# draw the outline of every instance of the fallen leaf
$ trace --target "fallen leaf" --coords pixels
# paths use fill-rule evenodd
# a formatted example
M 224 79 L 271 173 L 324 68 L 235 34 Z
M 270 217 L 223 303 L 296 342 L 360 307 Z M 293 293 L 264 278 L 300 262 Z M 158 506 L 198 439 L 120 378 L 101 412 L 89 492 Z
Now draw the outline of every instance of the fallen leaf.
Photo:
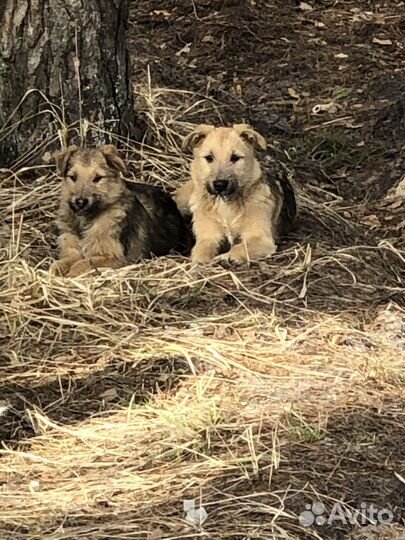
M 116 389 L 115 388 L 112 388 L 108 389 L 100 395 L 100 397 L 107 400 L 107 401 L 110 400 L 116 399 L 118 397 L 118 393 Z
M 305 2 L 301 2 L 299 5 L 299 9 L 301 9 L 303 11 L 313 11 L 313 7 L 309 4 Z
M 11 407 L 9 403 L 5 401 L 1 401 L 0 404 L 0 416 L 1 416 L 7 413 L 7 412 L 10 408 Z
M 395 189 L 394 196 L 394 198 L 405 200 L 405 175 L 401 180 L 398 185 Z
M 293 98 L 299 100 L 300 98 L 300 96 L 297 91 L 293 88 L 288 88 L 288 94 Z
M 360 220 L 362 224 L 372 227 L 381 226 L 381 223 L 379 219 L 376 215 L 367 215 L 369 216 L 365 216 Z
M 158 16 L 162 16 L 166 18 L 168 18 L 170 17 L 172 13 L 167 11 L 168 10 L 155 10 L 150 13 L 152 15 Z
M 378 44 L 384 46 L 389 46 L 393 44 L 393 42 L 389 39 L 387 39 L 373 38 L 372 42 L 376 44 Z
M 157 528 L 153 528 L 148 531 L 147 534 L 147 540 L 161 540 L 163 537 L 163 531 L 158 526 Z
M 405 341 L 405 322 L 404 313 L 392 303 L 389 303 L 385 306 L 380 307 L 373 322 L 368 325 L 368 331 L 373 333 L 385 341 L 393 345 L 403 346 Z
M 183 54 L 189 54 L 191 50 L 191 43 L 187 43 L 184 47 L 175 53 L 176 56 L 181 56 Z
M 353 17 L 353 21 L 354 23 L 359 22 L 365 22 L 363 21 L 369 22 L 374 20 L 375 16 L 373 12 L 366 11 L 362 12 L 359 8 L 354 8 L 351 10 L 354 14 Z
M 388 194 L 386 195 L 385 200 L 389 202 L 394 202 L 398 201 L 402 203 L 405 201 L 405 175 L 400 181 L 397 186 L 389 190 Z
M 204 43 L 214 43 L 215 41 L 214 37 L 210 34 L 208 34 L 204 36 L 201 41 Z
M 216 338 L 221 340 L 227 338 L 231 334 L 230 327 L 228 326 L 221 326 L 217 328 L 216 327 L 215 333 L 216 334 L 214 334 Z
M 48 164 L 49 162 L 50 164 L 53 159 L 53 155 L 48 151 L 43 154 L 42 159 L 43 162 Z
M 339 54 L 335 54 L 334 57 L 338 59 L 344 59 L 348 58 L 348 55 L 344 53 L 337 53 Z

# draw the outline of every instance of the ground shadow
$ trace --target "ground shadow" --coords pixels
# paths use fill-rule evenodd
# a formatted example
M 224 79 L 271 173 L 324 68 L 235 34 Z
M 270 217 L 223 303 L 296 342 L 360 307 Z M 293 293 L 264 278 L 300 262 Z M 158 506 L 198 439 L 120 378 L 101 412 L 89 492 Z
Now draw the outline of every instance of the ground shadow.
M 90 374 L 83 378 L 66 376 L 41 386 L 34 386 L 25 387 L 19 384 L 0 387 L 0 393 L 5 409 L 1 417 L 0 430 L 0 441 L 9 447 L 18 445 L 23 441 L 29 443 L 29 439 L 37 435 L 28 411 L 37 408 L 51 420 L 59 424 L 74 425 L 97 414 L 116 408 L 126 407 L 129 403 L 140 404 L 147 402 L 154 394 L 162 392 L 169 393 L 175 390 L 189 370 L 188 364 L 180 358 L 158 359 L 138 364 L 135 369 L 129 364 L 115 362 L 104 369 Z
M 189 497 L 202 497 L 202 502 L 208 512 L 208 518 L 204 526 L 204 538 L 215 538 L 263 540 L 272 537 L 274 513 L 284 510 L 293 518 L 278 516 L 275 522 L 277 527 L 302 540 L 317 538 L 344 540 L 355 525 L 337 519 L 329 524 L 300 524 L 299 517 L 308 505 L 321 501 L 324 506 L 322 516 L 328 519 L 335 503 L 340 502 L 344 510 L 346 504 L 353 509 L 374 506 L 379 509 L 391 509 L 394 523 L 405 524 L 405 485 L 393 474 L 405 471 L 404 449 L 405 427 L 402 416 L 403 402 L 392 400 L 380 411 L 374 408 L 336 410 L 318 441 L 308 437 L 308 432 L 286 431 L 278 435 L 289 442 L 280 448 L 280 462 L 269 479 L 269 461 L 262 455 L 258 472 L 248 471 L 247 475 L 227 473 L 202 489 L 190 486 Z M 184 527 L 182 501 L 147 507 L 140 512 L 120 512 L 114 504 L 99 502 L 106 513 L 85 517 L 64 517 L 63 523 L 65 538 L 85 537 L 106 540 L 124 533 L 132 538 L 143 538 L 146 524 L 159 522 L 159 538 L 173 537 L 173 523 L 177 523 L 175 533 L 177 539 L 190 538 L 190 528 Z M 274 424 L 262 420 L 259 454 L 267 448 L 271 448 Z M 5 530 L 1 531 L 3 539 L 23 540 L 31 534 L 27 529 L 21 528 L 12 534 Z M 210 452 L 214 457 L 221 446 L 221 434 L 212 433 Z M 171 501 L 170 494 L 166 493 L 163 498 Z M 53 535 L 49 529 L 49 539 Z

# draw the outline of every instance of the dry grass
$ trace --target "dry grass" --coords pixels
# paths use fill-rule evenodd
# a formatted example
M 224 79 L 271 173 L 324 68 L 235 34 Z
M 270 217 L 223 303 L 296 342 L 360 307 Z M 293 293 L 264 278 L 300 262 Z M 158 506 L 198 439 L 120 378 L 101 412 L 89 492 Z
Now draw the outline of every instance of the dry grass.
M 192 268 L 187 260 L 165 258 L 69 281 L 48 275 L 55 237 L 52 221 L 57 203 L 58 181 L 48 168 L 32 171 L 18 171 L 1 180 L 0 335 L 0 375 L 4 410 L 1 431 L 5 439 L 0 460 L 0 527 L 2 539 L 63 539 L 196 538 L 317 538 L 317 529 L 301 528 L 296 515 L 314 498 L 329 504 L 339 499 L 349 506 L 381 495 L 383 483 L 392 483 L 405 464 L 400 449 L 404 434 L 404 400 L 403 267 L 405 254 L 390 238 L 382 242 L 350 218 L 341 200 L 324 200 L 323 193 L 299 187 L 302 221 L 296 237 L 271 260 L 254 264 L 250 269 Z M 221 118 L 216 104 L 189 94 L 149 88 L 138 90 L 138 104 L 149 125 L 148 144 L 137 146 L 121 141 L 136 177 L 173 189 L 186 175 L 186 163 L 178 148 L 182 136 L 196 117 Z M 183 499 L 194 498 L 209 512 L 203 528 L 196 531 L 184 521 Z M 362 448 L 368 455 L 360 474 L 356 469 Z M 385 470 L 375 469 L 385 459 Z M 365 475 L 371 483 L 361 488 Z

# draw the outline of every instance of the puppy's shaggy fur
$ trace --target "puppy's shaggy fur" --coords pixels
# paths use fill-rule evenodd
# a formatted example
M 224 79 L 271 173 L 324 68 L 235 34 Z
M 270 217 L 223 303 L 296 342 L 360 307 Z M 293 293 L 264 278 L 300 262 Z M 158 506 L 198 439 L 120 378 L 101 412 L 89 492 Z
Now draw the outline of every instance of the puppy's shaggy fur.
M 52 266 L 54 272 L 64 275 L 76 276 L 93 268 L 104 267 L 112 267 L 116 268 L 143 258 L 168 254 L 172 250 L 182 253 L 187 247 L 187 230 L 183 219 L 171 197 L 157 187 L 128 182 L 121 177 L 127 173 L 126 165 L 113 145 L 106 145 L 99 148 L 81 149 L 73 145 L 55 156 L 58 172 L 63 179 L 58 224 L 60 230 L 59 243 L 61 259 Z
M 175 199 L 180 210 L 184 215 L 191 214 L 196 242 L 192 252 L 192 262 L 197 263 L 207 263 L 213 260 L 228 260 L 237 264 L 271 255 L 276 251 L 276 242 L 279 235 L 284 233 L 294 220 L 296 213 L 296 204 L 293 188 L 286 177 L 282 182 L 275 178 L 266 178 L 255 155 L 254 146 L 266 150 L 266 142 L 264 137 L 245 124 L 237 124 L 230 128 L 201 125 L 185 138 L 183 146 L 185 150 L 193 148 L 194 158 L 191 164 L 191 179 L 178 190 Z M 221 253 L 225 247 L 228 251 Z

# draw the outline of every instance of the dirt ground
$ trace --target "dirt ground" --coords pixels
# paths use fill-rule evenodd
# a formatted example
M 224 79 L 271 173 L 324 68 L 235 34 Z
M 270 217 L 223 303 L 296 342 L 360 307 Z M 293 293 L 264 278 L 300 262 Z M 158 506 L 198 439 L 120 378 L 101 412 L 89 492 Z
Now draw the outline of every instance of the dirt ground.
M 405 110 L 397 98 L 405 93 L 405 6 L 403 1 L 181 0 L 130 2 L 130 48 L 134 65 L 136 100 L 147 129 L 145 148 L 126 150 L 136 177 L 172 188 L 184 179 L 186 163 L 179 151 L 180 138 L 197 122 L 250 123 L 270 141 L 269 155 L 294 175 L 301 211 L 296 229 L 272 260 L 232 272 L 219 268 L 192 273 L 186 261 L 156 261 L 125 271 L 65 282 L 50 279 L 46 271 L 56 238 L 51 222 L 58 184 L 52 175 L 48 185 L 38 178 L 34 203 L 27 206 L 25 184 L 14 179 L 1 187 L 17 203 L 2 207 L 6 225 L 17 239 L 12 249 L 2 243 L 2 305 L 5 315 L 0 327 L 0 392 L 6 411 L 2 416 L 0 478 L 5 496 L 0 506 L 0 536 L 6 540 L 207 538 L 231 540 L 405 538 L 405 296 L 404 202 L 395 191 L 405 172 Z M 396 527 L 376 531 L 343 522 L 305 527 L 298 517 L 313 501 L 322 502 L 329 513 L 336 502 L 353 511 L 363 503 L 391 510 Z M 208 518 L 200 530 L 186 526 L 182 504 L 189 497 L 207 509 Z
M 387 106 L 405 90 L 402 41 L 405 29 L 401 2 L 366 2 L 334 1 L 314 2 L 312 11 L 300 8 L 300 2 L 226 1 L 203 0 L 198 2 L 167 1 L 162 8 L 160 2 L 145 1 L 132 8 L 133 37 L 131 44 L 136 74 L 141 78 L 149 67 L 154 85 L 194 92 L 212 99 L 224 124 L 242 119 L 251 123 L 276 145 L 282 144 L 289 154 L 297 173 L 297 180 L 304 183 L 316 181 L 328 192 L 342 197 L 349 203 L 354 200 L 376 201 L 396 182 L 403 171 L 403 119 L 394 113 L 384 121 Z M 326 111 L 315 114 L 312 110 L 318 105 L 326 105 Z M 193 118 L 195 122 L 208 120 L 205 115 Z

